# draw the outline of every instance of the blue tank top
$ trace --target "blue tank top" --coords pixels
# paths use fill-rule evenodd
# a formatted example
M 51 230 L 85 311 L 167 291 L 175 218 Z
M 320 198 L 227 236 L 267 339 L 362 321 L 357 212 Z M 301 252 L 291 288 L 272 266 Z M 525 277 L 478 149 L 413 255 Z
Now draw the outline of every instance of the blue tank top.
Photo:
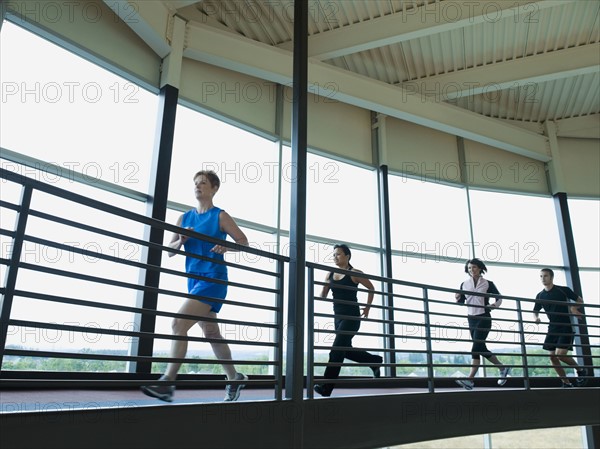
M 196 208 L 184 213 L 181 224 L 182 227 L 192 227 L 194 231 L 212 237 L 224 240 L 227 238 L 227 234 L 220 230 L 219 217 L 221 209 L 216 206 L 204 213 L 198 213 Z M 186 272 L 195 274 L 204 273 L 226 273 L 227 269 L 226 265 L 215 263 L 187 256 L 186 259 Z M 184 245 L 185 251 L 213 259 L 222 261 L 224 258 L 222 254 L 217 254 L 210 251 L 216 244 L 192 238 L 189 238 Z

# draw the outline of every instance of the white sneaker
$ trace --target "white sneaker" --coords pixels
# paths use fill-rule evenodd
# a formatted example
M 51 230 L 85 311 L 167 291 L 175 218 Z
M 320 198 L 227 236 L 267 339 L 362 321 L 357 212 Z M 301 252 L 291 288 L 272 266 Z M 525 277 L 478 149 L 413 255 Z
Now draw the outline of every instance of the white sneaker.
M 153 397 L 166 402 L 172 402 L 175 389 L 175 385 L 150 385 L 146 386 L 142 386 L 141 389 L 143 393 L 151 397 Z M 160 380 L 169 380 L 165 376 L 161 376 Z
M 239 398 L 241 391 L 245 386 L 245 384 L 238 383 L 236 384 L 226 384 L 226 395 L 223 401 L 235 401 Z M 248 380 L 248 377 L 244 374 L 238 372 L 233 380 L 240 381 L 244 380 Z
M 507 380 L 507 378 L 510 374 L 512 368 L 511 367 L 507 367 L 507 368 L 502 369 L 500 375 L 500 379 L 498 379 L 497 384 L 500 386 L 502 386 L 506 384 Z
M 455 382 L 462 387 L 467 390 L 472 390 L 474 386 L 474 382 L 470 380 L 466 379 L 459 379 L 455 380 Z

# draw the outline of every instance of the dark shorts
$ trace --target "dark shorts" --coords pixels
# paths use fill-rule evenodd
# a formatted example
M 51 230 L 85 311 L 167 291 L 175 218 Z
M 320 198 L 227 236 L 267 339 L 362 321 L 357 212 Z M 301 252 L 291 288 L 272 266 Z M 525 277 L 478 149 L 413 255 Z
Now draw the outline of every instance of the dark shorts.
M 554 351 L 557 349 L 563 349 L 572 350 L 572 346 L 574 337 L 574 334 L 572 326 L 550 326 L 548 329 L 548 333 L 546 337 L 544 342 L 543 349 L 549 351 Z
M 189 294 L 203 296 L 218 299 L 225 299 L 227 292 L 227 284 L 211 282 L 207 280 L 203 280 L 188 278 L 188 290 Z M 195 273 L 197 275 L 225 281 L 228 281 L 227 273 Z M 220 310 L 223 304 L 222 302 L 215 302 L 208 299 L 203 299 L 197 298 L 199 301 L 210 305 L 213 312 L 218 313 Z

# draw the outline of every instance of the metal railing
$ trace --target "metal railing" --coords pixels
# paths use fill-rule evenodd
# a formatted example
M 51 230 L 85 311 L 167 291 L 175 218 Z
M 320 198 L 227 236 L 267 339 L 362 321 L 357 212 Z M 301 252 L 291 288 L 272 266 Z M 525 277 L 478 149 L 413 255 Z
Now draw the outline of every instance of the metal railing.
M 453 386 L 451 380 L 466 377 L 470 366 L 472 341 L 467 320 L 466 305 L 455 302 L 455 293 L 468 293 L 459 290 L 386 278 L 374 275 L 343 270 L 308 262 L 308 348 L 307 379 L 308 397 L 312 397 L 314 383 L 328 383 L 341 386 L 348 385 L 372 388 L 377 385 L 395 388 L 419 384 L 434 393 L 436 385 Z M 556 377 L 553 372 L 541 376 L 535 372 L 552 368 L 547 351 L 542 350 L 545 335 L 544 325 L 524 318 L 525 313 L 532 314 L 535 299 L 502 295 L 469 293 L 468 294 L 503 299 L 501 307 L 492 311 L 492 329 L 486 342 L 488 347 L 504 366 L 512 368 L 510 385 L 530 389 L 532 379 L 539 377 Z M 333 304 L 366 306 L 366 302 L 359 299 L 369 291 L 362 286 L 345 288 L 357 292 L 358 302 L 327 298 L 314 294 L 315 289 L 320 289 L 326 282 L 315 280 L 315 272 L 336 273 L 369 279 L 374 285 L 391 286 L 393 291 L 410 290 L 406 293 L 395 293 L 383 288 L 375 289 L 369 318 L 335 315 L 332 309 Z M 571 313 L 571 322 L 579 328 L 573 346 L 580 367 L 587 369 L 587 377 L 591 378 L 600 366 L 600 306 L 586 302 L 585 307 L 585 319 L 579 323 Z M 329 337 L 329 344 L 339 334 L 355 335 L 351 346 L 337 346 L 338 351 L 364 351 L 382 354 L 384 362 L 380 365 L 386 375 L 374 380 L 369 371 L 372 365 L 361 363 L 330 363 L 324 360 L 332 345 L 321 344 L 324 336 Z M 371 324 L 369 331 L 337 331 L 331 323 L 336 319 L 361 320 L 362 326 Z M 341 366 L 352 372 L 337 379 L 325 379 L 320 374 L 321 369 L 328 366 Z M 500 370 L 490 373 L 490 364 L 484 362 L 479 369 L 479 379 L 487 385 L 494 385 L 486 377 L 500 378 Z M 395 332 L 372 331 L 374 322 L 379 329 L 390 328 Z M 391 309 L 395 320 L 383 319 Z M 318 351 L 321 357 L 319 361 L 315 360 Z M 328 325 L 323 327 L 323 319 Z
M 199 234 L 2 169 L 0 173 L 3 183 L 13 183 L 22 189 L 19 202 L 0 201 L 1 213 L 16 212 L 15 229 L 0 228 L 0 236 L 7 238 L 10 255 L 0 261 L 6 268 L 0 311 L 0 360 L 3 364 L 2 377 L 6 386 L 8 378 L 15 383 L 66 385 L 55 372 L 35 372 L 35 364 L 43 359 L 119 362 L 121 366 L 139 362 L 192 364 L 200 368 L 218 364 L 235 364 L 269 371 L 268 375 L 253 379 L 249 383 L 274 386 L 275 399 L 281 399 L 283 384 L 283 270 L 286 257 Z M 221 262 L 229 268 L 243 274 L 252 282 L 217 281 L 228 285 L 228 289 L 261 297 L 260 302 L 250 303 L 230 296 L 225 302 L 214 298 L 198 297 L 239 309 L 245 318 L 261 312 L 270 316 L 268 320 L 238 319 L 215 319 L 181 314 L 160 308 L 156 310 L 142 308 L 135 299 L 138 294 L 150 291 L 167 302 L 175 303 L 190 296 L 180 288 L 188 278 L 203 278 L 177 269 L 151 265 L 125 254 L 106 254 L 97 243 L 105 238 L 110 242 L 173 253 L 188 257 L 203 257 L 146 241 L 130 234 L 141 225 L 182 234 L 250 254 L 257 260 L 265 261 L 266 268 L 228 260 Z M 189 342 L 212 343 L 211 338 L 142 332 L 125 324 L 117 326 L 102 326 L 96 322 L 80 323 L 82 316 L 97 316 L 106 313 L 122 314 L 142 320 L 146 317 L 180 318 L 217 323 L 239 329 L 265 329 L 267 337 L 254 341 L 243 337 L 240 332 L 228 332 L 220 342 L 264 352 L 262 359 L 219 360 L 209 357 L 168 358 L 159 354 L 143 355 L 135 353 L 136 344 L 126 345 L 127 354 L 116 353 L 108 348 L 91 352 L 85 345 L 109 336 L 133 343 L 142 338 L 169 341 L 185 339 Z M 155 376 L 142 372 L 126 372 L 127 368 L 118 373 L 102 372 L 96 376 L 81 371 L 68 373 L 69 385 L 106 385 L 117 386 L 149 384 Z M 84 216 L 103 214 L 103 223 L 86 224 L 85 219 L 75 220 L 41 210 L 47 201 L 65 202 L 62 212 Z M 180 376 L 175 385 L 224 385 L 226 380 L 209 380 L 210 376 Z M 161 273 L 161 286 L 157 288 L 144 286 L 136 280 L 145 269 Z M 6 369 L 7 361 L 17 359 L 29 361 L 34 375 L 25 380 L 19 370 Z M 52 338 L 38 338 L 65 332 L 71 341 L 70 350 L 52 344 Z M 47 227 L 68 237 L 64 243 L 34 235 Z M 17 334 L 32 336 L 33 343 L 24 347 L 11 343 L 11 337 Z M 91 236 L 94 245 L 79 245 L 71 236 L 79 232 Z M 66 264 L 55 258 L 38 256 L 59 253 L 68 255 Z M 34 245 L 35 260 L 27 261 L 26 245 Z M 175 288 L 163 288 L 162 280 L 169 277 L 178 284 Z M 57 312 L 33 318 L 37 309 Z M 89 297 L 71 295 L 74 290 L 89 293 Z M 109 229 L 118 221 L 126 231 Z M 105 263 L 105 276 L 98 268 Z M 77 349 L 75 341 L 81 341 L 83 345 Z M 59 315 L 62 322 L 53 322 Z
M 5 170 L 0 168 L 0 179 L 21 189 L 20 201 L 0 200 L 1 213 L 14 213 L 16 223 L 13 229 L 1 227 L 0 234 L 10 246 L 10 256 L 0 260 L 6 268 L 0 311 L 0 377 L 3 385 L 58 385 L 70 387 L 111 386 L 137 386 L 155 382 L 156 374 L 133 369 L 139 363 L 183 363 L 197 368 L 201 373 L 181 373 L 175 385 L 192 387 L 225 385 L 226 381 L 206 371 L 218 364 L 234 364 L 257 370 L 261 375 L 251 376 L 250 384 L 274 388 L 274 399 L 282 399 L 283 377 L 284 277 L 286 257 L 197 234 L 146 216 Z M 382 354 L 384 375 L 376 380 L 368 376 L 370 365 L 340 363 L 344 376 L 331 382 L 340 385 L 376 388 L 421 385 L 430 392 L 459 375 L 464 376 L 470 361 L 470 337 L 466 323 L 466 306 L 455 302 L 454 295 L 458 290 L 364 274 L 362 276 L 383 287 L 376 289 L 370 317 L 361 321 L 362 328 L 354 338 L 354 347 L 340 348 L 347 351 L 365 350 Z M 233 317 L 222 314 L 218 320 L 181 314 L 170 309 L 189 296 L 181 287 L 187 279 L 196 277 L 166 263 L 157 266 L 144 263 L 143 258 L 117 252 L 103 252 L 93 245 L 74 245 L 72 236 L 82 232 L 98 241 L 102 240 L 189 257 L 200 257 L 140 238 L 142 227 L 151 227 L 217 243 L 256 257 L 256 263 L 250 264 L 228 259 L 223 263 L 237 274 L 227 284 L 230 289 L 226 309 L 234 310 Z M 551 369 L 546 352 L 541 350 L 545 332 L 524 316 L 533 309 L 533 299 L 499 295 L 504 301 L 502 308 L 493 312 L 493 329 L 487 343 L 500 359 L 513 368 L 511 384 L 530 389 L 539 369 Z M 216 342 L 207 337 L 177 336 L 160 330 L 161 325 L 172 317 L 214 322 L 234 328 L 220 341 L 243 348 L 244 357 L 234 354 L 234 360 L 218 360 L 207 356 L 168 358 L 157 349 L 151 354 L 140 354 L 135 343 L 141 339 L 167 342 L 184 339 L 192 344 Z M 307 369 L 307 397 L 312 398 L 317 371 L 331 364 L 325 360 L 333 336 L 343 332 L 332 328 L 331 306 L 341 300 L 321 298 L 313 293 L 325 283 L 315 280 L 315 272 L 352 273 L 308 262 Z M 580 362 L 592 371 L 599 367 L 599 306 L 588 302 L 585 306 L 588 322 L 579 323 L 580 340 L 574 346 Z M 126 345 L 91 352 L 84 344 L 65 349 L 50 338 L 36 338 L 43 334 L 47 336 L 62 333 L 88 344 L 102 338 L 127 339 Z M 58 263 L 51 257 L 27 261 L 27 245 L 34 245 L 36 251 L 51 251 L 69 255 L 68 263 Z M 67 371 L 59 362 L 54 369 L 38 370 L 35 365 L 42 360 L 89 361 L 90 365 Z M 152 332 L 142 332 L 135 326 L 125 326 L 122 321 L 134 317 L 136 323 L 148 317 L 162 320 Z M 118 326 L 81 321 L 83 316 L 98 316 L 112 313 L 124 317 Z M 161 284 L 158 288 L 143 285 L 140 274 L 148 269 L 161 274 Z M 159 306 L 155 309 L 140 307 L 139 295 L 149 291 L 159 296 Z M 34 345 L 18 346 L 18 331 L 34 336 Z M 44 211 L 47 202 L 65 202 L 60 214 Z M 9 361 L 28 361 L 25 368 L 11 369 Z M 485 377 L 496 378 L 485 363 L 480 371 Z M 64 243 L 43 233 L 49 228 L 51 235 L 66 235 Z M 94 362 L 119 363 L 117 371 Z M 257 330 L 261 338 L 248 338 L 247 329 Z M 365 288 L 356 288 L 364 296 Z M 356 374 L 347 375 L 352 367 Z

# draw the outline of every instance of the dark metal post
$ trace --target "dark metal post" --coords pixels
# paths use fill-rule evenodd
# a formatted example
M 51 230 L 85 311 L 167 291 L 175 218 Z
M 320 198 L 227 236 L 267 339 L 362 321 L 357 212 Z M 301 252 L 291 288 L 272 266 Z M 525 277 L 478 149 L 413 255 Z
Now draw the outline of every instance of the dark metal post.
M 285 395 L 287 399 L 291 399 L 295 409 L 302 411 L 302 406 L 304 383 L 304 326 L 306 225 L 306 179 L 307 157 L 307 107 L 308 69 L 308 2 L 304 0 L 294 0 L 294 38 L 293 71 L 292 153 L 291 157 L 292 169 L 290 224 L 290 251 L 289 274 L 287 340 Z M 304 447 L 304 418 L 301 412 L 291 427 L 290 441 L 298 448 Z
M 516 300 L 518 323 L 519 334 L 523 368 L 524 386 L 526 390 L 530 390 L 530 380 L 528 364 L 528 359 L 526 341 L 525 329 L 523 320 L 523 316 L 521 302 L 520 300 Z
M 434 393 L 434 379 L 433 356 L 430 313 L 428 298 L 428 292 L 427 288 L 423 288 L 424 321 L 425 325 L 426 344 L 427 356 L 428 389 L 430 393 Z
M 567 282 L 568 286 L 575 292 L 583 297 L 582 288 L 580 279 L 574 239 L 566 193 L 557 193 L 553 195 L 558 225 Z M 591 352 L 586 320 L 585 315 L 579 320 L 573 317 L 574 324 L 578 326 L 579 330 L 575 338 L 575 352 L 583 361 L 583 365 L 589 367 L 587 374 L 593 376 L 593 361 L 591 356 Z M 583 307 L 581 307 L 580 311 L 585 312 Z
M 307 297 L 307 315 L 308 319 L 307 328 L 307 364 L 307 375 L 306 379 L 307 393 L 308 398 L 313 398 L 314 394 L 312 389 L 314 384 L 314 339 L 315 337 L 314 330 L 314 270 L 313 266 L 308 268 L 307 279 L 308 290 Z
M 378 170 L 379 180 L 379 202 L 381 229 L 381 244 L 385 251 L 383 255 L 383 277 L 389 278 L 393 278 L 392 268 L 391 237 L 391 231 L 389 199 L 388 169 L 387 165 L 381 165 Z M 383 302 L 385 307 L 384 312 L 384 331 L 387 336 L 384 341 L 384 347 L 390 350 L 385 352 L 384 357 L 385 364 L 390 364 L 386 369 L 386 374 L 390 377 L 396 377 L 396 368 L 395 337 L 394 314 L 393 283 L 388 282 L 384 284 Z
M 275 352 L 275 368 L 274 373 L 276 381 L 275 396 L 275 400 L 282 400 L 283 392 L 283 351 L 284 337 L 283 333 L 284 327 L 284 273 L 284 263 L 280 260 L 276 260 L 278 278 L 277 278 L 276 319 L 276 336 L 275 341 L 276 345 Z
M 159 103 L 155 145 L 149 187 L 150 197 L 147 204 L 147 215 L 163 222 L 166 218 L 168 192 L 178 96 L 178 89 L 170 85 L 166 85 L 161 88 L 159 95 Z M 131 351 L 132 355 L 152 357 L 154 338 L 146 337 L 141 337 L 132 343 Z M 155 330 L 156 316 L 151 314 L 141 315 L 136 315 L 136 328 L 141 332 L 153 333 Z M 158 301 L 158 294 L 153 291 L 145 291 L 138 294 L 138 305 L 146 309 L 156 310 Z M 162 258 L 162 250 L 145 247 L 140 261 L 149 265 L 160 267 Z M 153 270 L 143 270 L 140 274 L 140 284 L 149 287 L 159 288 L 160 272 Z M 144 233 L 144 240 L 162 245 L 164 240 L 164 230 L 146 226 Z M 129 372 L 146 373 L 151 373 L 151 362 L 131 362 Z

